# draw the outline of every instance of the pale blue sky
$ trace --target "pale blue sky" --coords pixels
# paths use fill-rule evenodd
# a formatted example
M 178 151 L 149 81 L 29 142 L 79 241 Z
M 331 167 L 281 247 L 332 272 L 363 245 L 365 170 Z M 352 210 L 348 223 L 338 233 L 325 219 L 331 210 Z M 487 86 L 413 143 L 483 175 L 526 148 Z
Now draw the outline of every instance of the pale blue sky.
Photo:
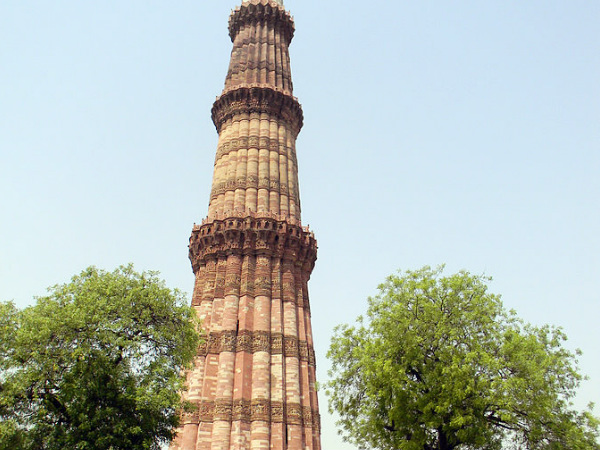
M 582 388 L 579 403 L 600 402 L 600 82 L 600 2 L 591 1 L 373 1 L 367 2 L 285 0 L 298 29 L 291 50 L 295 94 L 304 107 L 305 125 L 297 143 L 304 222 L 316 232 L 320 253 L 310 286 L 319 381 L 325 382 L 328 363 L 325 357 L 333 327 L 366 311 L 366 297 L 375 293 L 377 284 L 395 270 L 446 263 L 449 271 L 464 269 L 493 276 L 492 288 L 528 322 L 561 325 L 570 338 L 568 346 L 582 348 L 581 368 L 591 377 Z M 217 136 L 210 119 L 210 106 L 222 89 L 231 48 L 226 21 L 236 1 L 77 0 L 2 0 L 0 12 L 0 298 L 25 306 L 50 285 L 65 281 L 91 263 L 107 270 L 131 261 L 140 269 L 158 269 L 169 285 L 191 292 L 193 277 L 186 252 L 191 226 L 206 215 Z M 353 449 L 337 437 L 325 396 L 321 395 L 324 450 Z

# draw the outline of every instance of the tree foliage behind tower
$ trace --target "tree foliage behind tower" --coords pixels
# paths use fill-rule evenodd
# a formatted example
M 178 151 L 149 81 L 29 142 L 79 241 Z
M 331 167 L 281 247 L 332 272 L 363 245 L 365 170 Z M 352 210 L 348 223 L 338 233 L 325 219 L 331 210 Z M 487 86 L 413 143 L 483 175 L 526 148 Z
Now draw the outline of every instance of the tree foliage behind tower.
M 180 391 L 183 387 L 181 372 L 189 366 L 198 345 L 195 316 L 191 308 L 185 305 L 182 294 L 167 288 L 154 272 L 136 273 L 130 265 L 109 273 L 90 267 L 66 284 L 50 287 L 48 296 L 39 298 L 34 306 L 19 310 L 11 303 L 0 304 L 0 449 L 46 450 L 91 449 L 97 450 L 140 449 L 157 449 L 172 438 L 174 427 L 178 425 L 180 409 Z
M 598 450 L 598 422 L 589 411 L 581 413 L 573 409 L 572 401 L 581 378 L 577 368 L 576 355 L 562 347 L 566 337 L 560 329 L 548 326 L 536 327 L 524 323 L 502 306 L 499 296 L 489 293 L 486 284 L 489 279 L 464 272 L 442 277 L 443 267 L 435 270 L 426 267 L 388 278 L 379 288 L 379 295 L 370 299 L 366 318 L 359 317 L 356 326 L 341 325 L 337 328 L 328 355 L 332 362 L 328 392 L 331 410 L 339 414 L 341 428 L 346 439 L 362 448 L 414 450 L 491 450 L 506 449 L 539 450 Z

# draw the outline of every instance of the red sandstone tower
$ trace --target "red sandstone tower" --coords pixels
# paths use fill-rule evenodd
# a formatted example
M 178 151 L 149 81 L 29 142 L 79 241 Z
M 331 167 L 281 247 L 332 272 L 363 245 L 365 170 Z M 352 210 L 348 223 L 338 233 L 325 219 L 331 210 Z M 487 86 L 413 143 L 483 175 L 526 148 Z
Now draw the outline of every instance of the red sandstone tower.
M 288 48 L 294 34 L 294 22 L 280 0 L 248 0 L 231 13 L 228 31 L 234 45 L 223 92 L 213 105 L 212 118 L 219 135 L 208 214 L 201 226 L 194 226 L 190 240 L 190 259 L 196 277 L 192 303 L 202 320 L 207 342 L 199 349 L 194 368 L 189 374 L 186 398 L 196 409 L 184 417 L 172 450 L 228 449 L 301 450 L 320 450 L 320 420 L 315 382 L 315 364 L 307 284 L 316 259 L 317 246 L 313 234 L 301 225 L 297 166 L 295 142 L 304 118 L 300 105 L 293 95 Z

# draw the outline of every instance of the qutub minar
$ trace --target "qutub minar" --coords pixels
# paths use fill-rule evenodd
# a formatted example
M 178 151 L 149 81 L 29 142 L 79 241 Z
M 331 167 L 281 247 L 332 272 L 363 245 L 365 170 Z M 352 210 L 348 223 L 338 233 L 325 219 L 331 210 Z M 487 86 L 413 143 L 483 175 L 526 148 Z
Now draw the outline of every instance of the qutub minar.
M 316 259 L 317 246 L 313 233 L 301 225 L 298 175 L 295 142 L 303 122 L 302 109 L 293 94 L 288 47 L 293 37 L 294 22 L 280 0 L 248 0 L 233 11 L 229 20 L 229 34 L 234 44 L 224 89 L 212 107 L 212 118 L 219 135 L 207 218 L 193 228 L 188 251 L 195 276 L 192 305 L 200 316 L 205 333 L 205 342 L 199 349 L 193 370 L 187 376 L 188 389 L 184 398 L 194 405 L 193 411 L 185 414 L 171 450 L 229 449 L 302 450 L 320 450 L 320 419 L 315 381 L 315 359 L 307 284 Z

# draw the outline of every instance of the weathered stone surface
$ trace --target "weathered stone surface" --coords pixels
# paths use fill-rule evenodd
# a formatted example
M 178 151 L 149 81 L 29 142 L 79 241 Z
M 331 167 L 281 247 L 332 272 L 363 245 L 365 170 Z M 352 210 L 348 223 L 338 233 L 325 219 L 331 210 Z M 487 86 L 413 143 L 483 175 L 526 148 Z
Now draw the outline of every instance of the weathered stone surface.
M 307 284 L 317 257 L 317 244 L 313 233 L 301 223 L 297 164 L 295 142 L 303 121 L 301 106 L 293 95 L 288 48 L 294 34 L 294 22 L 279 0 L 245 0 L 231 15 L 229 26 L 233 47 L 224 90 L 212 107 L 212 117 L 219 134 L 207 218 L 193 228 L 189 243 L 189 256 L 195 276 L 192 304 L 202 321 L 206 339 L 199 347 L 193 369 L 187 375 L 188 390 L 183 395 L 195 408 L 182 416 L 182 424 L 170 450 L 320 450 L 320 419 L 316 389 L 315 362 Z

